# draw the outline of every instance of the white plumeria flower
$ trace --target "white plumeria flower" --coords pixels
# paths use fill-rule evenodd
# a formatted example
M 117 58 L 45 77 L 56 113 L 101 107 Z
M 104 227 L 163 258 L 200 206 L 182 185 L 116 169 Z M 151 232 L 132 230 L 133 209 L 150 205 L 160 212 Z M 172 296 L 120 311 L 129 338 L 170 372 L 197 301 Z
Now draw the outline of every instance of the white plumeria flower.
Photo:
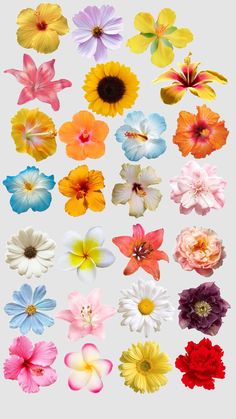
M 149 336 L 151 329 L 155 331 L 160 331 L 160 327 L 163 320 L 171 320 L 173 317 L 174 309 L 169 300 L 166 289 L 158 285 L 154 282 L 140 279 L 137 283 L 133 283 L 130 289 L 121 290 L 122 296 L 119 301 L 119 307 L 118 312 L 122 313 L 123 317 L 121 324 L 123 326 L 129 326 L 131 331 L 142 332 L 144 329 L 145 337 Z
M 7 251 L 5 260 L 13 270 L 17 270 L 18 274 L 26 276 L 26 278 L 30 278 L 33 276 L 38 277 L 49 270 L 47 269 L 53 265 L 52 260 L 55 254 L 55 249 L 56 245 L 54 241 L 49 238 L 47 234 L 37 231 L 30 227 L 23 230 L 19 230 L 17 234 L 12 236 L 7 243 Z
M 96 278 L 96 267 L 107 267 L 114 263 L 115 258 L 112 252 L 102 246 L 105 240 L 103 229 L 100 227 L 94 227 L 89 229 L 84 239 L 76 232 L 70 231 L 65 234 L 63 242 L 67 252 L 59 259 L 59 267 L 63 270 L 77 270 L 77 274 L 80 280 L 90 283 Z
M 116 184 L 113 189 L 112 194 L 112 201 L 114 205 L 129 203 L 129 215 L 139 217 L 143 215 L 145 210 L 148 209 L 152 211 L 156 210 L 162 197 L 161 192 L 157 189 L 150 187 L 150 185 L 160 184 L 161 180 L 157 175 L 155 170 L 151 166 L 141 169 L 141 165 L 132 165 L 128 163 L 122 165 L 122 169 L 119 175 L 127 182 L 122 184 Z

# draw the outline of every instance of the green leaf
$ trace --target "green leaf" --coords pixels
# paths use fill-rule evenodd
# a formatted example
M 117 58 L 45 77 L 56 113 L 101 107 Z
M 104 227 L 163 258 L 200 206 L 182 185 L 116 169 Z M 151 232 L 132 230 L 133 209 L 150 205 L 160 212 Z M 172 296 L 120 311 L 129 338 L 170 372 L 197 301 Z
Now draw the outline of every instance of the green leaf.
M 141 33 L 141 35 L 147 38 L 151 38 L 157 36 L 155 34 L 149 33 Z
M 172 44 L 167 40 L 168 39 L 162 38 L 162 41 L 166 46 L 171 48 L 172 50 L 173 48 Z
M 152 54 L 157 50 L 159 41 L 158 40 L 157 38 L 153 43 L 152 42 L 150 49 L 151 47 L 151 54 Z

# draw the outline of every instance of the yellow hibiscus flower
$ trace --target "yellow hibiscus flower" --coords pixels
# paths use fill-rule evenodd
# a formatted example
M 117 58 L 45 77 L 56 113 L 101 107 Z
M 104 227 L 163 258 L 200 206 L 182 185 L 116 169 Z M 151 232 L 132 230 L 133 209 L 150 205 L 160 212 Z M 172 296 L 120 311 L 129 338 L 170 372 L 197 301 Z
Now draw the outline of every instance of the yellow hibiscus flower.
M 67 19 L 62 14 L 60 5 L 48 3 L 43 3 L 38 5 L 36 9 L 28 8 L 21 10 L 17 18 L 17 23 L 19 27 L 17 31 L 17 40 L 20 45 L 25 48 L 30 48 L 34 49 L 38 52 L 45 53 L 50 53 L 54 51 L 58 48 L 60 42 L 59 35 L 65 35 L 69 30 Z
M 42 160 L 54 154 L 57 146 L 55 138 L 56 136 L 56 131 L 55 126 L 51 118 L 37 109 L 30 109 L 23 108 L 11 119 L 12 126 L 12 130 L 11 134 L 16 146 L 16 150 L 21 153 L 27 153 L 33 157 L 37 161 Z
M 173 47 L 180 48 L 184 48 L 189 43 L 193 41 L 193 34 L 188 28 L 178 28 L 174 26 L 176 15 L 173 10 L 165 8 L 160 13 L 156 22 L 151 14 L 144 12 L 139 13 L 135 16 L 134 23 L 135 28 L 141 33 L 133 37 L 128 40 L 127 45 L 133 53 L 143 53 L 151 43 L 151 62 L 158 67 L 164 67 L 170 64 L 174 59 L 174 54 Z

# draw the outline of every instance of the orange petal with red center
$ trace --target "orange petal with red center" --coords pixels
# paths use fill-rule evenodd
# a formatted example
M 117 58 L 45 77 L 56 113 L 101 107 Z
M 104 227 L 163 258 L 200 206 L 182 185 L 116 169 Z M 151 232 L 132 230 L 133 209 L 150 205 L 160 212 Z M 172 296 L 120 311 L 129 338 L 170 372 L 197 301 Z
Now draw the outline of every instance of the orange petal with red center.
M 66 150 L 67 155 L 72 158 L 76 160 L 84 160 L 87 156 L 87 154 L 85 152 L 84 145 L 77 141 L 74 141 L 67 145 Z
M 105 188 L 104 179 L 102 172 L 97 170 L 91 170 L 88 175 L 89 189 L 93 191 L 99 190 Z
M 101 191 L 89 191 L 86 195 L 86 200 L 88 208 L 89 208 L 93 211 L 98 212 L 102 211 L 105 207 L 105 200 L 103 195 Z
M 99 142 L 89 141 L 88 143 L 84 143 L 83 150 L 84 148 L 84 154 L 88 157 L 96 159 L 104 155 L 105 151 L 105 146 L 103 142 Z
M 80 111 L 73 116 L 73 122 L 75 127 L 79 130 L 81 129 L 92 130 L 95 122 L 95 119 L 92 113 L 87 111 Z
M 102 142 L 104 141 L 107 136 L 109 132 L 109 128 L 107 124 L 105 122 L 101 121 L 95 121 L 93 129 L 93 141 Z
M 83 183 L 87 181 L 88 181 L 89 172 L 88 167 L 87 165 L 81 165 L 74 169 L 69 172 L 68 177 L 70 181 L 74 184 Z
M 214 126 L 218 121 L 220 117 L 220 116 L 218 113 L 214 112 L 204 104 L 205 105 L 199 106 L 197 108 L 198 112 L 197 113 L 197 118 L 199 122 L 205 121 L 204 122 L 208 125 L 212 125 Z

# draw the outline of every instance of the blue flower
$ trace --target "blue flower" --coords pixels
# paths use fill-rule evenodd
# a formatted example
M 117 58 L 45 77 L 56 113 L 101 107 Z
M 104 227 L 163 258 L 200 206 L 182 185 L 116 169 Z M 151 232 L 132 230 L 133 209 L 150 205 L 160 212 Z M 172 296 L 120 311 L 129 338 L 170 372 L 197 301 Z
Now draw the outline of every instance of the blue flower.
M 137 161 L 144 157 L 150 159 L 158 157 L 166 151 L 166 141 L 159 136 L 166 130 L 166 123 L 164 117 L 163 117 L 156 113 L 152 113 L 147 118 L 141 111 L 135 111 L 128 114 L 125 119 L 125 124 L 118 129 L 115 134 L 116 140 L 122 144 L 122 148 L 124 151 L 127 158 L 132 161 Z
M 3 183 L 6 188 L 12 195 L 10 202 L 13 211 L 19 214 L 28 211 L 30 208 L 34 211 L 43 211 L 47 209 L 50 205 L 52 199 L 51 194 L 48 190 L 52 190 L 55 185 L 54 179 L 54 175 L 48 176 L 42 173 L 39 173 L 39 169 L 35 167 L 30 167 L 28 166 L 25 170 L 21 171 L 18 175 L 14 176 L 7 176 Z
M 25 335 L 32 329 L 33 332 L 37 334 L 42 334 L 44 330 L 44 326 L 51 327 L 54 323 L 54 319 L 40 312 L 41 311 L 46 311 L 54 309 L 56 306 L 56 301 L 51 299 L 43 299 L 46 293 L 46 289 L 45 286 L 39 286 L 35 288 L 34 293 L 30 285 L 25 284 L 21 286 L 20 291 L 14 291 L 13 296 L 14 303 L 8 303 L 4 308 L 5 313 L 12 317 L 9 324 L 11 328 L 19 328 L 21 333 Z

